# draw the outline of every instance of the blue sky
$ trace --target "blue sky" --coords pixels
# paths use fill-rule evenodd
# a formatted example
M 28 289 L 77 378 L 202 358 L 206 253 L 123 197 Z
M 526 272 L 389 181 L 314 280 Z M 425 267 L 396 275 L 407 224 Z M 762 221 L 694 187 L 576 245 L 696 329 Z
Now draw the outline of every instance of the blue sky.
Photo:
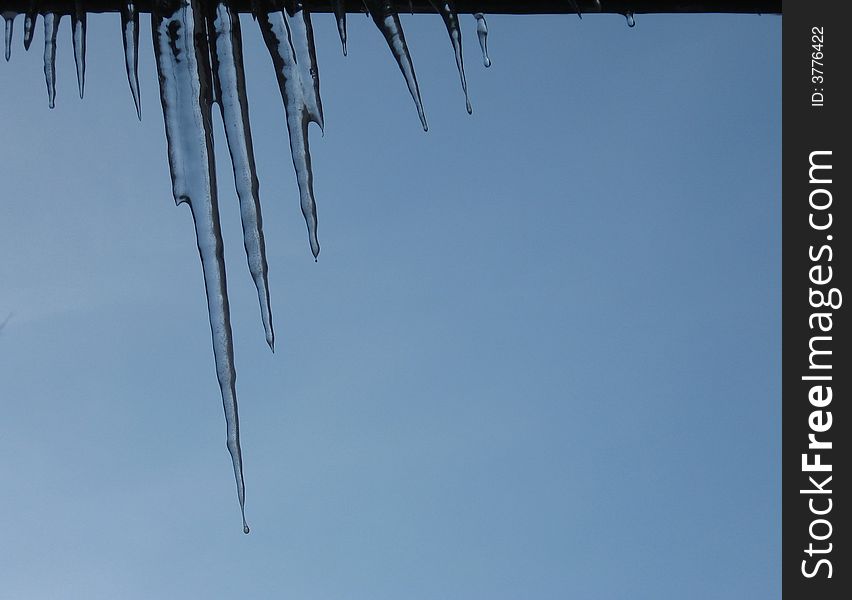
M 238 210 L 221 124 L 216 125 L 219 183 L 237 361 L 250 536 L 242 534 L 212 357 L 201 275 L 188 209 L 173 206 L 147 17 L 142 22 L 140 62 L 143 122 L 137 122 L 123 68 L 117 15 L 90 16 L 86 100 L 78 100 L 67 20 L 60 35 L 57 109 L 48 111 L 41 62 L 41 25 L 29 54 L 22 51 L 19 18 L 11 63 L 0 65 L 0 186 L 0 319 L 13 315 L 0 334 L 0 510 L 2 598 L 60 598 L 535 599 L 777 598 L 780 590 L 780 17 L 640 15 L 633 30 L 619 16 L 490 17 L 492 69 L 481 67 L 473 17 L 462 18 L 473 117 L 467 114 L 441 18 L 403 16 L 431 127 L 424 135 L 401 77 L 372 21 L 350 15 L 350 56 L 342 58 L 332 16 L 314 16 L 327 132 L 311 132 L 322 252 L 316 265 L 310 255 L 272 66 L 253 21 L 243 19 L 248 84 L 267 239 L 278 351 L 268 352 L 243 252 Z

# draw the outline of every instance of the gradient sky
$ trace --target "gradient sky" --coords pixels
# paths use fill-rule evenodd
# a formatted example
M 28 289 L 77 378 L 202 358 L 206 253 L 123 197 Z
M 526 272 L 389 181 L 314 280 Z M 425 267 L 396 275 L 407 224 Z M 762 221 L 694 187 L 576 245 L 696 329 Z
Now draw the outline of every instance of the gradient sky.
M 213 362 L 200 268 L 188 208 L 173 206 L 148 19 L 142 21 L 140 68 L 144 121 L 138 123 L 124 74 L 117 14 L 89 17 L 87 99 L 78 100 L 67 19 L 60 35 L 57 109 L 48 110 L 41 63 L 42 25 L 28 54 L 23 52 L 19 17 L 11 63 L 0 65 L 0 321 L 12 314 L 0 337 L 0 597 L 12 599 L 291 599 L 322 600 L 777 598 L 780 592 L 780 17 L 640 15 L 632 30 L 620 16 L 490 17 L 492 69 L 481 67 L 473 17 L 462 18 L 473 117 L 467 115 L 441 18 L 403 16 L 430 124 L 424 135 L 403 81 L 372 21 L 350 15 L 350 57 L 342 58 L 332 16 L 314 16 L 327 130 L 311 132 L 322 252 L 316 265 L 309 252 L 274 73 L 254 22 L 243 18 L 248 83 L 267 239 L 278 352 L 268 352 L 242 247 L 239 216 L 221 125 L 217 123 L 217 156 L 234 330 L 250 535 L 242 534 Z

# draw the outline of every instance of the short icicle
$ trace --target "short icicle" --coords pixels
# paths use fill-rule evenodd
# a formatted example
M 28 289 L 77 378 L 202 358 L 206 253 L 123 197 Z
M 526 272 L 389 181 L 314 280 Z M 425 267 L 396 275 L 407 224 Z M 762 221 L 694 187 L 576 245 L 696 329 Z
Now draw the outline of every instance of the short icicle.
M 346 12 L 344 4 L 344 0 L 334 0 L 333 7 L 339 35 L 341 41 L 343 53 L 346 57 L 348 53 L 347 46 L 347 31 Z
M 217 201 L 210 96 L 210 66 L 205 37 L 195 35 L 205 27 L 199 0 L 164 0 L 153 4 L 152 29 L 167 140 L 169 164 L 174 198 L 177 204 L 188 203 L 192 214 L 204 277 L 216 368 L 227 425 L 227 446 L 232 460 L 245 533 L 250 532 L 245 520 L 245 494 L 243 477 L 232 336 L 230 321 L 223 247 Z
M 569 0 L 569 2 L 579 18 L 582 19 L 582 12 L 577 0 Z
M 450 0 L 429 0 L 432 5 L 440 14 L 445 24 L 453 47 L 456 63 L 465 97 L 467 113 L 472 115 L 472 108 L 468 92 L 464 67 L 464 62 L 462 48 L 462 35 L 459 25 L 458 16 L 452 3 Z
M 304 98 L 310 119 L 324 131 L 324 119 L 320 91 L 319 73 L 311 17 L 309 11 L 305 9 L 302 2 L 296 1 L 294 5 L 295 9 L 289 19 L 291 39 L 304 90 Z
M 274 333 L 268 281 L 268 271 L 257 175 L 250 126 L 246 89 L 239 15 L 221 0 L 215 6 L 212 22 L 208 27 L 211 39 L 214 80 L 233 169 L 236 188 L 240 206 L 244 243 L 249 269 L 257 291 L 266 340 L 270 348 L 274 351 Z
M 488 32 L 487 22 L 483 13 L 475 13 L 474 16 L 477 22 L 477 33 L 482 53 L 483 63 L 486 68 L 490 67 L 492 63 L 488 53 L 488 48 L 487 44 Z
M 139 19 L 135 4 L 132 0 L 121 5 L 121 22 L 126 74 L 134 103 L 138 119 L 141 121 L 141 101 L 139 89 L 138 70 L 138 49 Z
M 24 26 L 23 44 L 25 51 L 29 50 L 33 37 L 36 20 L 38 15 L 35 0 L 31 0 L 29 7 L 25 15 Z
M 73 47 L 79 93 L 81 100 L 84 96 L 86 61 L 86 37 L 87 15 L 82 0 L 75 0 L 75 11 L 71 14 Z
M 280 92 L 285 108 L 292 160 L 294 165 L 300 194 L 301 209 L 307 225 L 312 253 L 316 260 L 320 250 L 317 233 L 317 216 L 313 185 L 313 177 L 308 135 L 308 127 L 310 120 L 309 112 L 305 99 L 305 85 L 301 79 L 301 73 L 296 63 L 296 56 L 287 19 L 283 12 L 271 9 L 257 13 L 259 26 L 273 62 Z
M 49 108 L 53 109 L 55 107 L 56 83 L 55 58 L 56 52 L 56 42 L 57 34 L 62 15 L 54 13 L 45 13 L 43 16 L 45 37 L 44 58 L 44 71 L 48 94 L 49 104 Z
M 11 53 L 11 45 L 13 34 L 14 20 L 18 13 L 7 11 L 2 13 L 5 23 L 5 59 L 8 63 L 10 59 Z
M 396 60 L 408 86 L 411 95 L 414 100 L 424 131 L 428 131 L 428 127 L 419 88 L 409 50 L 406 43 L 402 26 L 398 14 L 394 8 L 394 3 L 390 0 L 365 0 L 365 4 L 376 25 L 384 36 L 390 49 Z

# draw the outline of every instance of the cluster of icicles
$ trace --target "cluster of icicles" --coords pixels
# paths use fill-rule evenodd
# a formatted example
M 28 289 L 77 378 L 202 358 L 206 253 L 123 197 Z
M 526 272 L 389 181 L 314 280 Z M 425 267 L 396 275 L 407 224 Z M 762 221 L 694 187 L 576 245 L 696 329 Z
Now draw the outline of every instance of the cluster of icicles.
M 274 337 L 257 174 L 254 159 L 246 93 L 239 17 L 226 0 L 157 0 L 152 11 L 152 29 L 166 133 L 173 194 L 176 204 L 187 203 L 191 209 L 203 271 L 216 368 L 227 423 L 227 446 L 232 459 L 245 533 L 250 532 L 246 520 L 233 348 L 213 154 L 212 104 L 219 105 L 234 173 L 248 263 L 256 288 L 268 347 L 274 350 Z M 272 0 L 256 0 L 253 11 L 273 63 L 285 109 L 291 152 L 312 253 L 316 259 L 320 250 L 317 234 L 317 219 L 307 127 L 312 122 L 323 128 L 323 114 L 311 16 L 300 2 L 291 2 L 284 11 Z M 398 14 L 389 0 L 364 0 L 365 7 L 384 36 L 412 94 L 424 131 L 427 124 L 415 73 Z M 142 118 L 137 70 L 139 15 L 132 0 L 121 6 L 121 25 L 127 75 L 137 115 Z M 63 14 L 47 12 L 42 13 L 45 34 L 44 67 L 50 108 L 54 108 L 56 37 Z M 444 20 L 451 40 L 468 110 L 471 112 L 464 72 L 459 21 L 451 2 L 433 1 L 434 7 Z M 71 14 L 74 54 L 80 97 L 85 92 L 86 12 L 79 8 Z M 27 50 L 32 41 L 38 13 L 37 7 L 25 14 L 23 42 Z M 487 27 L 483 14 L 475 14 L 484 64 L 490 66 L 487 50 Z M 346 49 L 346 16 L 342 0 L 335 1 L 335 15 L 345 55 Z M 5 12 L 5 60 L 10 58 L 15 13 Z

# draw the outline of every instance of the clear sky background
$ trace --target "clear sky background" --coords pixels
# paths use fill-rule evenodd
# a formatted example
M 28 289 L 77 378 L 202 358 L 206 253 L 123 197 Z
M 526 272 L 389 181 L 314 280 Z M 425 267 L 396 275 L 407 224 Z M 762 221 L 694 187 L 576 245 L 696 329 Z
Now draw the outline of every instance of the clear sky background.
M 481 67 L 473 17 L 462 16 L 473 117 L 466 114 L 447 35 L 439 16 L 403 16 L 431 128 L 424 135 L 401 76 L 372 21 L 350 15 L 350 57 L 343 59 L 331 15 L 314 16 L 327 131 L 311 130 L 322 252 L 315 265 L 300 212 L 282 109 L 270 61 L 252 19 L 243 18 L 248 83 L 269 258 L 278 352 L 265 345 L 253 286 L 245 264 L 236 198 L 221 125 L 217 122 L 217 156 L 234 330 L 250 536 L 242 533 L 214 368 L 201 274 L 189 210 L 173 206 L 148 19 L 142 19 L 140 65 L 144 122 L 137 121 L 124 73 L 118 15 L 89 17 L 87 99 L 78 99 L 67 19 L 60 34 L 57 109 L 48 110 L 41 62 L 42 24 L 28 54 L 21 47 L 22 18 L 17 20 L 12 62 L 0 66 L 0 320 L 12 314 L 0 337 L 0 599 L 279 599 L 326 600 L 777 598 L 780 594 L 780 17 L 640 15 L 632 30 L 620 16 L 490 17 L 492 69 Z

